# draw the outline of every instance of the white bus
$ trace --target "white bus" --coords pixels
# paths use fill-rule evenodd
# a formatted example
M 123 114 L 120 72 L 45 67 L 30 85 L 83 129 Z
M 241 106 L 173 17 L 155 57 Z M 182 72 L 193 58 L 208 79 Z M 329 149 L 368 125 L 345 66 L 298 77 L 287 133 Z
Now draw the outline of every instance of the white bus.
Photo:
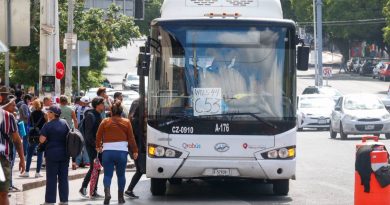
M 306 60 L 296 63 L 296 48 L 298 41 L 293 21 L 283 19 L 280 1 L 276 0 L 165 0 L 162 7 L 161 18 L 156 19 L 151 23 L 150 50 L 151 54 L 147 94 L 147 153 L 146 174 L 151 180 L 151 191 L 153 195 L 163 195 L 166 191 L 166 182 L 179 183 L 183 179 L 233 178 L 244 179 L 261 179 L 273 184 L 274 194 L 287 195 L 289 190 L 289 180 L 295 178 L 296 134 L 296 75 L 297 63 L 302 70 L 307 69 L 308 50 L 298 48 L 298 59 Z

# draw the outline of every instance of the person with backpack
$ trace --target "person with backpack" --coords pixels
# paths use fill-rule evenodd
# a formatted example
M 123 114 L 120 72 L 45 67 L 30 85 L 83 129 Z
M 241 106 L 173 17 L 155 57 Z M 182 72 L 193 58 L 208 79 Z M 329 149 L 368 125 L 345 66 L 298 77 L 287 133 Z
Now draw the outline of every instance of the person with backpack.
M 102 162 L 104 169 L 104 180 L 103 178 L 105 197 L 104 204 L 109 204 L 111 197 L 110 188 L 114 170 L 115 169 L 118 180 L 118 203 L 120 204 L 125 203 L 124 196 L 124 191 L 126 183 L 126 179 L 125 174 L 127 162 L 127 155 L 129 152 L 133 153 L 134 159 L 137 159 L 138 153 L 138 149 L 135 140 L 130 120 L 122 117 L 123 109 L 121 105 L 121 101 L 116 101 L 111 108 L 112 117 L 107 118 L 103 120 L 99 127 L 96 138 L 96 150 L 101 153 L 102 151 Z
M 91 109 L 89 105 L 90 104 L 90 100 L 88 96 L 84 96 L 80 99 L 79 104 L 75 109 L 76 114 L 78 122 L 79 122 L 79 129 L 81 129 L 81 123 L 84 118 L 85 113 Z M 72 168 L 75 169 L 78 167 L 81 167 L 90 166 L 90 163 L 87 151 L 86 150 L 85 145 L 84 147 L 80 154 L 75 160 L 76 161 L 72 164 Z
M 23 122 L 24 124 L 25 130 L 27 134 L 29 129 L 28 126 L 28 122 L 30 115 L 30 108 L 29 108 L 32 98 L 32 96 L 28 94 L 26 94 L 23 99 L 23 101 L 20 101 L 17 105 L 17 106 L 19 110 L 19 120 Z M 25 157 L 27 155 L 28 143 L 28 139 L 27 141 L 28 135 L 24 136 L 23 137 L 23 145 Z
M 58 188 L 60 200 L 60 204 L 68 204 L 69 188 L 68 175 L 69 159 L 69 155 L 67 149 L 67 138 L 69 131 L 69 127 L 64 119 L 60 119 L 61 113 L 61 109 L 57 106 L 53 105 L 48 109 L 47 116 L 50 121 L 42 127 L 39 141 L 43 144 L 46 144 L 45 148 L 46 166 L 46 181 L 45 204 L 52 204 L 56 203 L 57 189 L 57 185 L 58 183 Z
M 82 186 L 79 191 L 80 195 L 85 198 L 87 197 L 87 187 L 89 183 L 91 178 L 91 174 L 93 170 L 94 164 L 92 163 L 97 156 L 101 162 L 101 155 L 97 153 L 96 149 L 96 134 L 99 126 L 102 120 L 101 113 L 105 111 L 104 102 L 104 98 L 100 97 L 95 97 L 92 101 L 92 105 L 93 109 L 91 111 L 87 111 L 84 118 L 80 124 L 80 131 L 84 138 L 85 142 L 85 147 L 88 154 L 89 160 L 91 162 L 90 167 L 83 181 Z M 94 198 L 102 198 L 102 196 L 97 193 L 97 185 L 96 185 L 94 193 L 90 194 Z
M 42 110 L 42 105 L 39 99 L 37 99 L 32 102 L 32 107 L 34 111 L 31 113 L 29 121 L 30 123 L 30 128 L 28 134 L 28 140 L 29 144 L 27 152 L 27 154 L 26 171 L 19 177 L 29 177 L 29 173 L 33 155 L 35 150 L 38 146 L 39 142 L 40 131 L 46 122 L 45 115 L 43 111 Z M 43 156 L 43 152 L 37 152 L 37 166 L 36 171 L 35 178 L 42 177 L 40 173 L 42 162 Z

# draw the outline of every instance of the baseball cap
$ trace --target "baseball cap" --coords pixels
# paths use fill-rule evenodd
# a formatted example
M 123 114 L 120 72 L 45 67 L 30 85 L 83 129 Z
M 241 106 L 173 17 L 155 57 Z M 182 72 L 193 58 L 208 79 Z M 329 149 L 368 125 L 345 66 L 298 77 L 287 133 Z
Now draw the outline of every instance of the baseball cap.
M 86 103 L 90 103 L 90 98 L 87 96 L 83 96 L 80 100 L 81 102 Z
M 61 114 L 61 110 L 58 106 L 54 105 L 53 105 L 49 107 L 48 112 L 53 112 L 55 115 L 60 116 Z

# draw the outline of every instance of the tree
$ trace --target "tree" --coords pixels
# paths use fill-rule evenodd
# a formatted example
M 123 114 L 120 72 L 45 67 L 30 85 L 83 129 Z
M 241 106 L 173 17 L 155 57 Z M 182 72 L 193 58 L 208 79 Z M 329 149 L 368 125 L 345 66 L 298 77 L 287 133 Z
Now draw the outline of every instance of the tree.
M 383 7 L 388 0 L 367 0 L 363 1 L 359 0 L 323 0 L 323 21 L 334 22 L 324 25 L 324 33 L 328 36 L 332 36 L 333 41 L 343 55 L 346 60 L 349 56 L 349 44 L 351 40 L 375 42 L 383 48 L 385 47 L 383 43 L 383 34 L 382 29 L 385 25 L 379 21 L 359 22 L 359 20 L 366 19 L 377 19 L 384 18 L 382 11 Z M 293 9 L 297 18 L 298 22 L 313 22 L 313 0 L 292 0 Z
M 103 78 L 101 73 L 106 65 L 107 55 L 107 51 L 126 46 L 131 42 L 133 38 L 138 38 L 140 33 L 132 18 L 119 13 L 119 7 L 111 5 L 107 12 L 100 9 L 91 9 L 87 11 L 84 10 L 84 0 L 76 0 L 74 16 L 74 21 L 75 27 L 74 32 L 78 34 L 78 40 L 86 40 L 90 41 L 91 67 L 81 69 L 81 87 L 84 89 L 101 85 Z M 21 83 L 28 86 L 32 86 L 38 82 L 39 70 L 39 31 L 40 5 L 38 0 L 31 4 L 31 42 L 30 46 L 26 47 L 11 48 L 11 84 Z M 65 63 L 65 50 L 62 50 L 63 46 L 63 39 L 67 29 L 67 6 L 68 0 L 59 0 L 60 42 L 60 53 L 61 61 Z M 4 66 L 4 57 L 0 54 L 0 73 Z M 75 89 L 77 82 L 77 75 L 75 71 L 73 74 L 73 86 Z
M 136 21 L 136 25 L 138 25 L 142 34 L 143 35 L 148 36 L 150 32 L 150 24 L 153 19 L 160 17 L 160 11 L 162 4 L 163 0 L 148 0 L 150 1 L 145 1 L 145 13 L 144 20 L 142 20 Z

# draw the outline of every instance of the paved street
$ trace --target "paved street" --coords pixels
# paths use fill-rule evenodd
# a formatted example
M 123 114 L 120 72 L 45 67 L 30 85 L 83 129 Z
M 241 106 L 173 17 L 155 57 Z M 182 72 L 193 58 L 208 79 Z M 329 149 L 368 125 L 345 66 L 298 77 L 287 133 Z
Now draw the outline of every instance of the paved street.
M 328 131 L 306 130 L 298 133 L 297 152 L 297 180 L 291 182 L 289 195 L 285 197 L 277 197 L 272 195 L 272 189 L 271 185 L 248 181 L 232 181 L 220 182 L 216 181 L 208 182 L 203 181 L 185 182 L 180 186 L 169 186 L 167 197 L 153 197 L 148 190 L 150 181 L 144 177 L 134 191 L 141 196 L 138 200 L 128 200 L 127 204 L 225 204 L 284 204 L 309 205 L 313 204 L 320 205 L 353 204 L 355 145 L 360 142 L 362 136 L 351 136 L 347 141 L 342 141 L 338 138 L 334 140 L 330 139 Z M 329 80 L 329 84 L 345 94 L 358 92 L 373 93 L 384 95 L 389 82 L 381 82 L 368 77 L 346 74 L 338 74 L 337 70 L 333 79 Z M 77 192 L 81 184 L 81 180 L 77 180 L 70 183 L 71 192 L 70 197 L 71 204 L 102 204 L 102 201 L 90 201 L 80 198 Z M 37 204 L 44 201 L 44 187 L 25 192 L 24 196 L 25 204 Z M 301 93 L 304 87 L 313 84 L 313 69 L 306 72 L 299 72 L 298 87 L 297 93 Z M 116 180 L 112 182 L 113 204 L 117 203 Z M 134 172 L 127 172 L 127 186 Z M 386 145 L 390 147 L 390 141 L 382 139 Z M 101 185 L 98 192 L 103 193 L 103 189 Z

